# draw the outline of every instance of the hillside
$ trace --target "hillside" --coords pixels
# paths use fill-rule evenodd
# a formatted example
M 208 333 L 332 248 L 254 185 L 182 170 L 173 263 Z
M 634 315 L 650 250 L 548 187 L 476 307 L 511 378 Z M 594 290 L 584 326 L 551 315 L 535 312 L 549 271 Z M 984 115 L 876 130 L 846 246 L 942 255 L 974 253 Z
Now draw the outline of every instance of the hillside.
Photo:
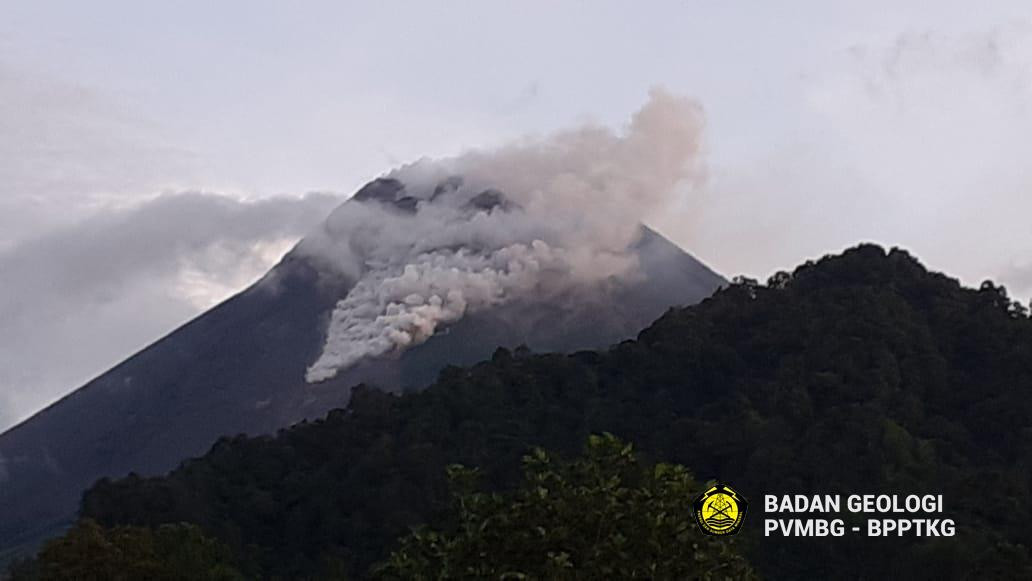
M 506 207 L 499 192 L 487 197 L 457 190 L 414 204 L 411 194 L 432 195 L 394 180 L 374 180 L 333 212 L 324 225 L 305 238 L 258 282 L 167 335 L 0 436 L 0 565 L 13 554 L 28 552 L 72 523 L 81 491 L 103 476 L 118 478 L 129 474 L 160 475 L 205 452 L 221 434 L 267 434 L 348 404 L 351 386 L 365 382 L 390 391 L 425 387 L 445 365 L 468 365 L 488 357 L 496 347 L 526 344 L 541 351 L 599 348 L 632 336 L 672 305 L 691 304 L 711 294 L 725 280 L 655 231 L 633 223 L 633 238 L 619 256 L 635 266 L 633 275 L 584 282 L 568 272 L 548 270 L 550 288 L 526 268 L 510 273 L 507 265 L 527 266 L 503 253 L 496 264 L 478 269 L 448 262 L 449 268 L 427 269 L 399 298 L 376 295 L 386 285 L 374 275 L 398 275 L 401 284 L 413 282 L 392 269 L 426 267 L 425 258 L 483 260 L 485 243 L 475 235 L 460 235 L 462 227 L 491 229 L 510 220 L 537 223 L 519 209 Z M 432 323 L 418 318 L 433 306 L 413 306 L 399 317 L 398 329 L 375 329 L 384 336 L 402 335 L 408 324 L 427 336 L 364 353 L 315 384 L 306 380 L 306 370 L 325 354 L 335 310 L 348 301 L 364 313 L 406 303 L 419 292 L 457 298 L 438 333 Z M 487 276 L 520 278 L 522 294 L 503 287 L 494 289 L 489 300 L 474 310 L 461 295 L 462 283 L 478 283 Z M 381 231 L 413 231 L 420 253 L 395 240 L 391 247 Z M 391 268 L 341 269 L 342 256 L 361 262 L 391 261 Z M 350 347 L 368 348 L 376 337 L 353 340 Z M 423 240 L 422 231 L 439 232 L 435 241 Z M 437 276 L 446 279 L 441 284 L 419 289 Z M 447 228 L 438 223 L 442 212 L 451 218 Z M 473 196 L 476 205 L 463 204 L 462 195 Z M 355 291 L 360 283 L 371 295 Z
M 746 555 L 764 577 L 806 579 L 835 577 L 936 579 L 1028 578 L 1032 573 L 1026 542 L 1032 535 L 1032 320 L 999 287 L 965 288 L 949 277 L 928 271 L 907 252 L 864 245 L 773 277 L 765 286 L 744 279 L 697 305 L 670 310 L 636 338 L 600 352 L 545 354 L 499 349 L 490 360 L 468 368 L 448 367 L 428 390 L 397 396 L 366 388 L 356 390 L 348 408 L 270 436 L 223 438 L 205 455 L 160 478 L 131 478 L 97 483 L 84 497 L 81 514 L 105 525 L 190 521 L 229 545 L 240 560 L 266 575 L 311 576 L 341 562 L 357 575 L 385 556 L 411 524 L 439 523 L 446 500 L 445 465 L 455 462 L 481 467 L 490 487 L 510 488 L 518 479 L 521 457 L 533 445 L 569 455 L 577 451 L 589 434 L 607 431 L 635 444 L 644 457 L 687 465 L 700 481 L 717 478 L 731 483 L 756 505 L 743 533 Z M 761 495 L 783 493 L 872 493 L 943 493 L 946 515 L 958 523 L 957 537 L 921 539 L 763 539 Z

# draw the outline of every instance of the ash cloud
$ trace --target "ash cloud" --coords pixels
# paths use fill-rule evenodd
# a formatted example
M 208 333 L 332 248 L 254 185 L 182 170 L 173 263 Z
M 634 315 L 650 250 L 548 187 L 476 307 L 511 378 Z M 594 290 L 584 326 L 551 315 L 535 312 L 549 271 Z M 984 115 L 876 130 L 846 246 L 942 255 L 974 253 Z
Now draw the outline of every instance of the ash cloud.
M 320 230 L 307 237 L 300 248 L 358 281 L 332 312 L 323 351 L 307 372 L 308 382 L 325 381 L 364 358 L 396 352 L 425 341 L 441 327 L 476 311 L 519 300 L 545 300 L 551 295 L 638 275 L 636 259 L 628 250 L 638 234 L 640 224 L 700 182 L 704 176 L 700 155 L 703 115 L 694 101 L 654 89 L 648 102 L 633 116 L 622 133 L 598 126 L 586 126 L 541 138 L 528 138 L 496 150 L 471 152 L 448 160 L 424 160 L 396 169 L 335 211 Z

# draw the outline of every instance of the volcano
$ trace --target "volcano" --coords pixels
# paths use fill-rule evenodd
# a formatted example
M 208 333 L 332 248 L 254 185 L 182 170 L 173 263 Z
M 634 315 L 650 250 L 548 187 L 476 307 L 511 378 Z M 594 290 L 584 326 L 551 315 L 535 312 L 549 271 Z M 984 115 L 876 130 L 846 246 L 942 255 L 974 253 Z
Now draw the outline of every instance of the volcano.
M 639 224 L 622 251 L 581 251 L 556 229 L 538 228 L 533 215 L 501 191 L 466 184 L 453 177 L 419 186 L 390 177 L 374 180 L 336 210 L 320 230 L 305 238 L 258 282 L 179 328 L 0 436 L 0 545 L 7 553 L 32 548 L 73 521 L 82 490 L 100 478 L 160 474 L 207 450 L 222 435 L 269 433 L 346 405 L 353 386 L 362 383 L 393 391 L 420 389 L 447 366 L 461 366 L 487 358 L 498 347 L 567 351 L 604 347 L 633 336 L 672 306 L 701 301 L 726 281 L 657 233 Z

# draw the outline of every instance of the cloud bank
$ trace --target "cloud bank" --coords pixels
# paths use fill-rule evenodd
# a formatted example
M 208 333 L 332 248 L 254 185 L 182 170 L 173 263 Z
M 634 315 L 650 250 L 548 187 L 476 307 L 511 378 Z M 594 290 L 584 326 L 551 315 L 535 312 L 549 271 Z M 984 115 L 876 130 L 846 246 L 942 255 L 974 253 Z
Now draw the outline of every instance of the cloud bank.
M 0 288 L 0 393 L 7 397 L 0 412 L 0 430 L 70 390 L 262 275 L 294 241 L 319 222 L 340 199 L 328 194 L 311 194 L 301 198 L 276 198 L 246 201 L 209 193 L 167 194 L 133 206 L 109 210 L 94 217 L 19 244 L 0 254 L 3 284 Z

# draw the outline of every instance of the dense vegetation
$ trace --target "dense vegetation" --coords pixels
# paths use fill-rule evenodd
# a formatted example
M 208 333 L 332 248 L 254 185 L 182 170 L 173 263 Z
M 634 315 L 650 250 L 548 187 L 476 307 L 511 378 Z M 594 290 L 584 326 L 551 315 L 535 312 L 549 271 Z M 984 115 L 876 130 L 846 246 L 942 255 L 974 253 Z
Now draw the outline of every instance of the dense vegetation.
M 446 465 L 478 466 L 488 489 L 511 490 L 521 481 L 520 459 L 536 445 L 564 456 L 576 453 L 590 433 L 610 432 L 634 444 L 646 459 L 684 464 L 701 479 L 724 479 L 755 502 L 742 534 L 745 553 L 761 575 L 771 578 L 919 578 L 1032 578 L 1032 560 L 1024 544 L 1032 535 L 1032 326 L 1026 310 L 989 282 L 976 291 L 926 269 L 904 251 L 862 246 L 773 277 L 766 285 L 742 279 L 697 306 L 671 310 L 637 338 L 602 352 L 539 355 L 499 350 L 492 360 L 467 369 L 448 368 L 428 390 L 399 397 L 366 388 L 357 389 L 349 409 L 266 438 L 224 438 L 204 457 L 187 463 L 166 477 L 101 481 L 83 497 L 82 515 L 106 526 L 191 522 L 230 547 L 239 560 L 266 576 L 303 577 L 345 570 L 360 576 L 398 547 L 398 538 L 419 522 L 443 529 L 451 526 Z M 958 523 L 956 538 L 802 539 L 763 538 L 761 496 L 782 493 L 894 493 L 943 493 L 946 515 Z
M 585 457 L 572 462 L 557 462 L 539 448 L 524 459 L 525 478 L 520 488 L 510 493 L 475 492 L 477 472 L 457 465 L 449 468 L 449 477 L 456 490 L 452 530 L 439 531 L 421 527 L 403 539 L 399 548 L 376 570 L 377 578 L 404 581 L 446 579 L 664 579 L 711 581 L 754 579 L 750 566 L 735 552 L 732 541 L 704 535 L 693 520 L 691 504 L 701 490 L 684 467 L 664 463 L 642 471 L 630 447 L 609 434 L 590 438 Z
M 246 578 L 233 565 L 234 557 L 226 547 L 217 541 L 206 537 L 196 526 L 183 523 L 162 525 L 153 529 L 141 527 L 121 526 L 105 529 L 89 519 L 82 519 L 63 536 L 46 544 L 37 559 L 16 564 L 12 571 L 15 579 L 36 579 L 53 581 L 242 581 Z

